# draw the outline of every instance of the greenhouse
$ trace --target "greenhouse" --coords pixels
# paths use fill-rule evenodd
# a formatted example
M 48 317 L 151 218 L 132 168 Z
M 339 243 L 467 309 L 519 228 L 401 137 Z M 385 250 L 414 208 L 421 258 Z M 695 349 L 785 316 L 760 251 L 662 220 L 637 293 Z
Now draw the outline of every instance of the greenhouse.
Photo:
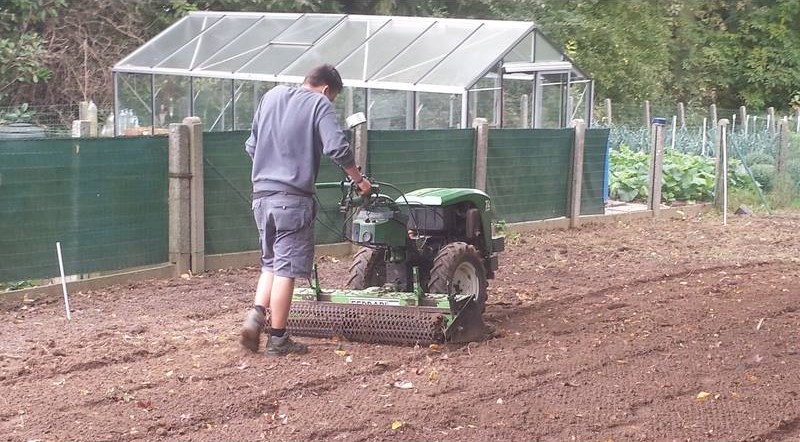
M 342 75 L 345 89 L 335 104 L 340 117 L 364 111 L 369 129 L 428 129 L 469 127 L 474 118 L 485 117 L 493 128 L 565 128 L 575 117 L 591 121 L 593 82 L 531 22 L 358 15 L 221 12 L 192 12 L 113 66 L 115 109 L 115 133 L 129 135 L 165 133 L 169 125 L 191 115 L 199 116 L 208 131 L 248 130 L 261 94 L 277 84 L 300 84 L 311 67 L 324 63 L 334 64 Z

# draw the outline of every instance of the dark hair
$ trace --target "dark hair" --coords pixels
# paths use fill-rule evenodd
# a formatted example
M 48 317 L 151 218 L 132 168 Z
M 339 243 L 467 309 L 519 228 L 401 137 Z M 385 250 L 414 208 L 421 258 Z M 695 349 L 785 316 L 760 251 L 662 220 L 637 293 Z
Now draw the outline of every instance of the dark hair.
M 323 64 L 312 69 L 305 78 L 304 82 L 316 87 L 326 85 L 329 87 L 332 93 L 337 94 L 341 92 L 343 88 L 343 85 L 341 77 L 335 67 L 329 64 Z

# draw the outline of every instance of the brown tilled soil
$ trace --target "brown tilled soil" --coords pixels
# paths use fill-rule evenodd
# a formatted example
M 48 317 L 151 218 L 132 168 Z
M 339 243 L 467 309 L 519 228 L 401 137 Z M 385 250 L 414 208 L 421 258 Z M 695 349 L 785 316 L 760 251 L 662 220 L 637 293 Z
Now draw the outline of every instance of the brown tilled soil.
M 546 231 L 511 237 L 497 280 L 491 281 L 486 320 L 496 329 L 496 337 L 484 342 L 436 348 L 397 347 L 305 339 L 312 351 L 308 356 L 272 358 L 242 350 L 237 341 L 238 326 L 251 303 L 256 269 L 212 272 L 188 279 L 150 281 L 72 295 L 73 321 L 67 324 L 61 302 L 23 306 L 0 313 L 0 440 L 18 441 L 123 441 L 146 440 L 193 441 L 317 440 L 490 441 L 800 441 L 800 269 L 798 237 L 800 214 L 769 217 L 736 217 L 724 228 L 718 218 L 587 226 L 571 231 Z M 325 287 L 343 284 L 347 260 L 319 256 Z M 395 388 L 396 381 L 406 381 L 408 389 Z

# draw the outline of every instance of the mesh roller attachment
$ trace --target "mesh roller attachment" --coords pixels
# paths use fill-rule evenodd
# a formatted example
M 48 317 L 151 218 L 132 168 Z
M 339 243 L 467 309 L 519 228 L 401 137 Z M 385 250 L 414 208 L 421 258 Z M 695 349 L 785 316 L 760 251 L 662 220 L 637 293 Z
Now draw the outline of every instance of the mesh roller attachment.
M 425 345 L 444 341 L 443 316 L 441 312 L 426 311 L 417 307 L 387 307 L 383 306 L 294 301 L 292 305 L 288 321 L 288 328 L 293 335 L 324 338 L 339 337 L 352 341 L 376 343 L 416 345 Z

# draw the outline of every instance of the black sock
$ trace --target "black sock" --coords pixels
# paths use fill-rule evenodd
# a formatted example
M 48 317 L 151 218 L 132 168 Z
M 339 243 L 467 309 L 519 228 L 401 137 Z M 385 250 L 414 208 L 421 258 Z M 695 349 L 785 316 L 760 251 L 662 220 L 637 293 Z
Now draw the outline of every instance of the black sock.
M 283 337 L 286 332 L 286 328 L 278 329 L 273 328 L 270 332 L 270 335 L 276 337 Z
M 266 312 L 265 307 L 264 307 L 260 305 L 254 305 L 253 308 L 258 311 L 263 315 L 266 315 Z

